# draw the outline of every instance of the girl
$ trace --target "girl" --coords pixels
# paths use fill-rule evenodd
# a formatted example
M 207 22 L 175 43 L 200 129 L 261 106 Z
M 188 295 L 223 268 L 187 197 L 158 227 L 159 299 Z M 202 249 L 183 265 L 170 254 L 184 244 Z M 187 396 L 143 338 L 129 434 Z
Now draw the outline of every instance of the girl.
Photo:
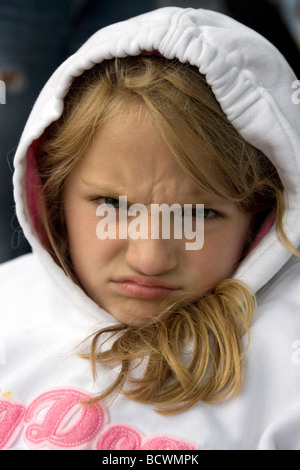
M 203 10 L 164 8 L 100 30 L 56 71 L 44 88 L 27 122 L 15 159 L 14 183 L 17 214 L 34 253 L 1 266 L 2 293 L 1 326 L 2 361 L 0 373 L 1 401 L 0 444 L 2 448 L 84 449 L 276 449 L 297 448 L 300 444 L 298 387 L 300 383 L 298 352 L 300 334 L 298 284 L 300 280 L 296 248 L 300 242 L 298 164 L 299 142 L 299 109 L 291 99 L 296 78 L 279 52 L 259 35 L 223 15 Z M 185 218 L 187 206 L 191 211 L 193 229 L 204 223 L 204 242 L 200 249 L 186 250 L 187 237 L 154 235 L 149 226 L 153 207 L 178 207 Z M 176 222 L 169 212 L 170 229 Z M 136 228 L 134 234 L 124 222 Z M 198 203 L 205 208 L 197 213 Z

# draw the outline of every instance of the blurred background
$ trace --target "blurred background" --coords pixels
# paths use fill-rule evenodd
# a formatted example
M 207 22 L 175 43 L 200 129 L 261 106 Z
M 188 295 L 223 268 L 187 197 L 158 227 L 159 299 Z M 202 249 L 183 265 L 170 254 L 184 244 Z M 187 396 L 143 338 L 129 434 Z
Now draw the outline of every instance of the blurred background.
M 104 26 L 163 6 L 176 6 L 211 9 L 229 15 L 259 32 L 272 42 L 283 54 L 300 80 L 300 0 L 141 0 L 111 0 L 107 1 L 95 0 L 0 0 L 0 80 L 5 83 L 5 104 L 3 94 L 0 95 L 0 263 L 31 251 L 22 233 L 15 215 L 12 187 L 13 158 L 20 136 L 28 115 L 37 96 L 46 81 L 59 64 L 71 54 L 93 33 Z

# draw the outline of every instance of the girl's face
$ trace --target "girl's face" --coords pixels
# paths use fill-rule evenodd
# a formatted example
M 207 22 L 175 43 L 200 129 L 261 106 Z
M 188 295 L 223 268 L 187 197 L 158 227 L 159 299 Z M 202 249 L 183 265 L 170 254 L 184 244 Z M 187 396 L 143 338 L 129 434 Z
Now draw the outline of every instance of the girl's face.
M 66 182 L 63 199 L 71 258 L 78 278 L 87 294 L 101 307 L 122 323 L 141 325 L 147 318 L 157 316 L 162 300 L 179 295 L 201 294 L 221 281 L 230 276 L 242 254 L 252 215 L 243 213 L 236 204 L 218 198 L 201 189 L 177 164 L 166 144 L 160 136 L 146 110 L 139 105 L 131 104 L 101 127 L 81 162 L 70 174 Z M 151 204 L 193 204 L 204 204 L 204 243 L 202 248 L 197 250 L 186 250 L 186 238 L 177 239 L 160 237 L 156 239 L 150 237 L 135 239 L 127 235 L 120 240 L 116 229 L 116 238 L 99 239 L 96 231 L 98 222 L 104 218 L 96 214 L 97 207 L 103 203 L 112 204 L 119 213 L 117 203 L 120 196 L 126 196 L 129 206 L 135 203 L 142 204 L 148 208 L 150 218 Z M 201 148 L 198 156 L 201 163 Z M 128 222 L 133 218 L 129 215 Z

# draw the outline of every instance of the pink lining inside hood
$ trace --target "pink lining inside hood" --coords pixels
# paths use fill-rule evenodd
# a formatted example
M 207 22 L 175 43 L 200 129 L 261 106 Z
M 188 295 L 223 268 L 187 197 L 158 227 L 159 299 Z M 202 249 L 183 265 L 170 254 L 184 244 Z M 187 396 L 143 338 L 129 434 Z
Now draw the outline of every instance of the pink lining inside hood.
M 38 140 L 33 141 L 28 149 L 26 159 L 26 174 L 25 178 L 26 192 L 26 197 L 28 210 L 36 232 L 39 238 L 42 243 L 48 245 L 47 240 L 41 238 L 43 238 L 40 232 L 41 220 L 41 185 L 39 177 L 36 163 L 36 159 L 37 151 L 39 147 L 40 143 L 40 139 L 36 139 Z
M 275 222 L 276 218 L 276 212 L 274 209 L 268 216 L 262 225 L 258 233 L 255 238 L 253 243 L 250 248 L 247 254 L 249 254 L 255 247 L 259 245 L 259 244 L 265 236 L 269 233 Z

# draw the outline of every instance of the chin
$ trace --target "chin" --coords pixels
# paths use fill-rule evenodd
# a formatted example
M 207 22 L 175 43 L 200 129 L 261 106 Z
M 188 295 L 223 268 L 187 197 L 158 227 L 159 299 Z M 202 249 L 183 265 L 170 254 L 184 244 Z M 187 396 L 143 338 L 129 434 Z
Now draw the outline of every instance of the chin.
M 111 315 L 115 318 L 121 323 L 129 326 L 140 327 L 146 326 L 151 323 L 152 323 L 159 314 L 158 308 L 149 310 L 149 312 L 145 312 L 145 308 L 141 307 L 138 311 L 135 307 L 135 309 L 131 309 L 127 311 L 123 310 L 119 312 L 111 312 Z

